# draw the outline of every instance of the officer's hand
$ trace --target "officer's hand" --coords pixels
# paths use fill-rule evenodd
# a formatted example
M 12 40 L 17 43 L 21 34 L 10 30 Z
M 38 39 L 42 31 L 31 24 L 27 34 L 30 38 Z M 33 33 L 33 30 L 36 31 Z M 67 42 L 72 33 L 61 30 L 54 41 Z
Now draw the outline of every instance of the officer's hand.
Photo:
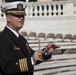
M 43 61 L 39 58 L 42 56 L 43 51 L 41 50 L 37 50 L 39 51 L 35 51 L 33 56 L 33 60 L 35 64 L 37 60 L 38 62 L 38 60 L 41 61 Z
M 57 48 L 59 48 L 59 46 L 53 43 L 49 43 L 44 49 L 43 52 L 47 55 L 48 54 L 52 54 L 53 51 Z

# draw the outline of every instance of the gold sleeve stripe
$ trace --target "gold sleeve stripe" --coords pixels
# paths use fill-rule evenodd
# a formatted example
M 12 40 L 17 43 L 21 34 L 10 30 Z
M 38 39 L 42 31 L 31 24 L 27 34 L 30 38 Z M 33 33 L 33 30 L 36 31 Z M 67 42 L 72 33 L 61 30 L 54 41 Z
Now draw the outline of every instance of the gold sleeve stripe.
M 22 59 L 22 64 L 21 62 L 22 66 L 22 71 L 26 71 L 24 69 L 24 59 Z
M 25 58 L 25 60 L 26 64 L 25 62 L 27 72 L 28 70 L 27 60 Z
M 23 67 L 24 71 L 28 71 L 27 68 L 26 64 L 27 62 L 25 57 L 23 60 Z
M 20 59 L 19 62 L 19 64 L 21 72 L 22 72 L 22 63 L 21 65 L 22 61 L 21 60 L 23 59 Z
M 25 70 L 26 72 L 25 60 L 24 58 L 23 60 L 23 68 L 22 66 L 24 72 Z
M 21 72 L 29 71 L 28 70 L 27 62 L 26 58 L 21 59 L 19 60 L 19 64 Z

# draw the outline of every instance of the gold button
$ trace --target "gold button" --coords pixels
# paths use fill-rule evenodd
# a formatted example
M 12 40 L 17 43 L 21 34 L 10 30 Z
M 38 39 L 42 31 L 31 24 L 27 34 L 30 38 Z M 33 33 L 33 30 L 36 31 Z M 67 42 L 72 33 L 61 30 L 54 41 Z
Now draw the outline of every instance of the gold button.
M 18 65 L 18 62 L 16 62 L 16 65 Z

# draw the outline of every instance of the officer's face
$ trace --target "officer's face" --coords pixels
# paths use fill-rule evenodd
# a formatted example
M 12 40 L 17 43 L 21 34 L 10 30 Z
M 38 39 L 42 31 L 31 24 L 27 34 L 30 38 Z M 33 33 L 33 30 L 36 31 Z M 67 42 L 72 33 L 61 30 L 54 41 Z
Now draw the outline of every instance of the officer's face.
M 20 15 L 14 14 L 9 14 L 5 17 L 7 17 L 7 20 L 8 24 L 6 24 L 14 30 L 18 32 L 20 28 L 21 29 L 23 27 L 24 21 L 24 14 Z

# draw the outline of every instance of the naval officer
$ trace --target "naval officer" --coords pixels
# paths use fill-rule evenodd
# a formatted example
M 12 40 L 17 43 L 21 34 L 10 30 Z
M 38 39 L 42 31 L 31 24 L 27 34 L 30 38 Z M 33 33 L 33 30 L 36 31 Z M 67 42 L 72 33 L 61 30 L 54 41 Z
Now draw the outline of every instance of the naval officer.
M 36 65 L 51 58 L 52 54 L 52 53 L 55 49 L 59 47 L 60 46 L 58 46 L 53 43 L 48 44 L 43 50 L 41 50 L 35 51 L 31 49 L 27 41 L 24 37 L 19 34 L 19 30 L 23 27 L 25 18 L 26 11 L 25 13 L 26 6 L 27 7 L 25 2 L 19 1 L 15 1 L 17 2 L 12 2 L 7 4 L 2 7 L 1 11 L 4 13 L 5 13 L 6 17 L 6 25 L 2 32 L 0 34 L 0 71 L 1 75 L 21 75 L 19 74 L 26 75 L 33 75 L 34 69 L 34 65 Z

